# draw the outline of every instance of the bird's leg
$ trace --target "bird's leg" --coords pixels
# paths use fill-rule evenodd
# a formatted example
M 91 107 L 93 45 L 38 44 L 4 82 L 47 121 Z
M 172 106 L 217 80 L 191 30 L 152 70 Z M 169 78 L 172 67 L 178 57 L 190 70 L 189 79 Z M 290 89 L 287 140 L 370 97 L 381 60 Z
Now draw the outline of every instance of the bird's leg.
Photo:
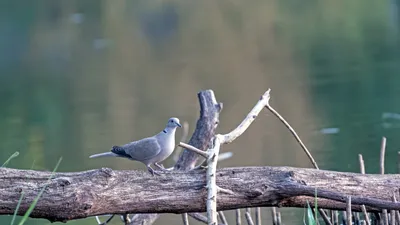
M 160 173 L 156 172 L 153 168 L 152 169 L 150 165 L 147 165 L 147 168 L 150 173 L 154 176 L 156 173 L 156 175 L 160 175 Z
M 153 164 L 161 170 L 165 170 L 165 168 L 161 163 L 161 165 L 156 162 Z
M 165 168 L 161 163 L 161 165 L 157 163 L 154 163 L 154 165 L 158 168 L 163 171 L 169 171 L 173 170 L 173 167 L 169 168 Z

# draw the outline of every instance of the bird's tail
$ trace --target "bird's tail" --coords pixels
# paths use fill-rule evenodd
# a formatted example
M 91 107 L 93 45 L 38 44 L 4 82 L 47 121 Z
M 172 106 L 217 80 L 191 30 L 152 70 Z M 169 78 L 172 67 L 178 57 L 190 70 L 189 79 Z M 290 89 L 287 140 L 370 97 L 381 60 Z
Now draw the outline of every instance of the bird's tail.
M 90 156 L 89 157 L 89 158 L 93 158 L 104 157 L 118 157 L 120 156 L 116 154 L 111 152 L 106 152 L 104 153 L 95 154 Z

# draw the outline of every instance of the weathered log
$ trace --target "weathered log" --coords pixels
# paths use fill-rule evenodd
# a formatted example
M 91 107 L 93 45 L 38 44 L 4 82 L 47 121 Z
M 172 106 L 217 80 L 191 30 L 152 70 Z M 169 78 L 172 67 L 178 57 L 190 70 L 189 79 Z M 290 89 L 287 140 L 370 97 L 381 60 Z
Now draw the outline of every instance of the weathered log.
M 169 213 L 204 212 L 206 208 L 205 170 L 197 170 L 186 172 L 181 171 L 165 172 L 160 176 L 152 176 L 141 171 L 116 171 L 107 168 L 73 173 L 56 173 L 55 177 L 51 180 L 30 217 L 47 219 L 51 221 L 64 221 L 97 215 L 108 214 L 143 213 Z M 345 209 L 346 196 L 350 195 L 352 199 L 353 210 L 360 210 L 359 204 L 365 204 L 369 210 L 374 210 L 370 207 L 382 207 L 399 210 L 400 204 L 391 202 L 391 198 L 400 185 L 400 175 L 370 175 L 288 167 L 245 167 L 241 168 L 225 168 L 217 171 L 217 185 L 223 190 L 218 195 L 218 210 L 226 210 L 239 208 L 272 206 L 305 207 L 304 196 L 313 196 L 316 187 L 318 197 L 330 198 L 337 201 L 320 200 L 317 205 L 322 208 Z M 0 168 L 0 214 L 13 214 L 16 207 L 22 191 L 25 192 L 18 215 L 23 215 L 42 187 L 46 184 L 51 173 L 29 170 L 21 170 L 5 168 Z

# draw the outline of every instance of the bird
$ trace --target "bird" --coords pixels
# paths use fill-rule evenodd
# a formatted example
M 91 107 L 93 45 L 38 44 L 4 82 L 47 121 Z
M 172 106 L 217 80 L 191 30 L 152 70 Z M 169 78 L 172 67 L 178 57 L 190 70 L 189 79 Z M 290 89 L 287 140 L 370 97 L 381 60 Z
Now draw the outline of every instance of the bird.
M 177 127 L 182 127 L 180 123 L 178 118 L 173 117 L 168 120 L 165 128 L 160 132 L 154 136 L 145 138 L 135 141 L 129 143 L 121 146 L 112 146 L 109 152 L 101 153 L 89 156 L 89 158 L 108 157 L 119 157 L 126 158 L 132 160 L 141 162 L 146 165 L 149 172 L 154 176 L 154 174 L 159 175 L 151 166 L 152 163 L 160 169 L 164 171 L 164 167 L 158 164 L 160 162 L 166 159 L 173 151 L 175 147 L 175 133 Z

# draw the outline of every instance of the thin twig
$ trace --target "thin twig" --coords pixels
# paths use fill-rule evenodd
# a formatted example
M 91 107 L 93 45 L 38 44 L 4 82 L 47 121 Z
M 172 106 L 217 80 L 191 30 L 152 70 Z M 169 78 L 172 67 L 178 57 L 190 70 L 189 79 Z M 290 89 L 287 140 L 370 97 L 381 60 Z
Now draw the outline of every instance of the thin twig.
M 330 210 L 330 215 L 331 219 L 330 217 L 331 220 L 331 224 L 335 225 L 334 216 L 334 210 Z
M 205 216 L 200 213 L 189 213 L 187 214 L 196 220 L 204 223 L 207 224 L 207 217 Z M 217 224 L 220 225 L 225 225 L 223 224 Z
M 259 207 L 257 207 L 255 213 L 256 225 L 261 225 L 261 208 Z
M 400 224 L 400 214 L 398 210 L 395 210 L 396 219 Z M 394 192 L 393 195 L 392 200 L 394 200 L 392 201 L 396 203 L 397 201 L 396 196 L 396 192 Z
M 339 213 L 336 209 L 334 213 L 335 215 L 335 221 L 336 225 L 340 224 L 339 223 Z
M 219 210 L 218 215 L 222 223 L 228 225 L 228 223 L 224 214 L 221 210 L 220 212 Z
M 365 205 L 361 205 L 362 211 L 363 212 L 366 225 L 370 225 L 370 221 L 368 211 L 367 213 Z M 362 154 L 359 154 L 360 173 L 363 174 L 365 174 L 365 165 Z
M 246 208 L 245 219 L 246 217 L 247 223 L 249 225 L 254 225 L 254 223 L 251 217 L 250 208 Z
M 327 215 L 323 210 L 324 209 L 319 209 L 321 208 L 318 209 L 325 223 L 325 224 L 329 225 L 333 225 L 330 220 L 330 219 Z M 322 210 L 324 213 L 321 213 Z
M 395 210 L 390 210 L 390 224 L 392 225 L 396 225 L 396 219 Z
M 189 225 L 188 216 L 188 214 L 186 213 L 181 214 L 182 216 L 183 224 L 185 225 Z
M 236 209 L 235 211 L 236 219 L 236 225 L 241 225 L 241 214 L 240 209 Z
M 310 152 L 300 138 L 295 131 L 285 119 L 269 104 L 269 97 L 265 107 L 269 110 L 285 125 L 295 138 L 302 148 L 310 160 L 314 167 L 314 168 L 319 169 L 319 168 L 316 162 Z M 319 213 L 324 217 L 322 218 L 328 218 L 324 210 L 320 209 L 318 209 Z M 271 89 L 267 90 L 270 91 L 270 90 Z
M 352 225 L 352 221 L 351 206 L 351 196 L 348 196 L 346 202 L 346 210 L 347 222 L 346 220 L 347 225 Z
M 188 136 L 189 130 L 189 123 L 186 121 L 184 121 L 182 125 L 182 134 L 180 142 L 185 142 Z M 178 161 L 181 150 L 182 152 L 183 147 L 182 147 L 178 145 L 178 146 L 174 152 L 173 160 L 176 162 Z
M 316 162 L 312 156 L 310 152 L 304 144 L 293 128 L 290 125 L 272 106 L 271 107 L 268 100 L 266 107 L 265 105 L 265 107 L 271 111 L 289 130 L 295 138 L 302 148 L 316 169 L 320 169 L 319 168 Z
M 281 217 L 281 213 L 279 210 L 277 213 L 277 225 L 281 225 L 282 223 Z
M 359 156 L 360 171 L 361 174 L 365 174 L 365 166 L 362 154 L 357 155 Z
M 221 139 L 221 143 L 225 144 L 229 144 L 242 134 L 251 124 L 262 110 L 264 107 L 268 105 L 268 102 L 270 98 L 270 89 L 268 89 L 260 98 L 259 100 L 253 108 L 248 114 L 242 122 L 233 130 L 229 133 L 223 135 L 223 139 Z
M 383 137 L 382 138 L 380 153 L 380 173 L 383 174 L 384 174 L 384 169 L 385 155 L 386 143 L 386 139 L 387 138 Z
M 365 222 L 366 220 L 366 225 L 371 225 L 371 224 L 368 212 L 367 211 L 365 205 L 361 205 L 362 213 L 363 211 Z
M 272 207 L 271 211 L 273 220 L 273 225 L 277 225 L 278 221 L 277 220 L 277 212 L 276 207 Z
M 194 152 L 202 156 L 207 159 L 208 157 L 208 153 L 197 148 L 188 144 L 181 142 L 177 145 L 180 146 L 186 149 Z
M 388 218 L 388 214 L 386 209 L 383 209 L 382 212 L 384 225 L 389 225 Z
M 131 223 L 131 219 L 129 218 L 129 214 L 124 214 L 121 216 L 121 220 L 126 224 L 127 224 Z
M 101 225 L 106 225 L 112 220 L 115 215 L 113 213 L 105 222 L 101 222 L 99 218 L 99 216 L 97 216 L 95 217 L 98 224 Z

